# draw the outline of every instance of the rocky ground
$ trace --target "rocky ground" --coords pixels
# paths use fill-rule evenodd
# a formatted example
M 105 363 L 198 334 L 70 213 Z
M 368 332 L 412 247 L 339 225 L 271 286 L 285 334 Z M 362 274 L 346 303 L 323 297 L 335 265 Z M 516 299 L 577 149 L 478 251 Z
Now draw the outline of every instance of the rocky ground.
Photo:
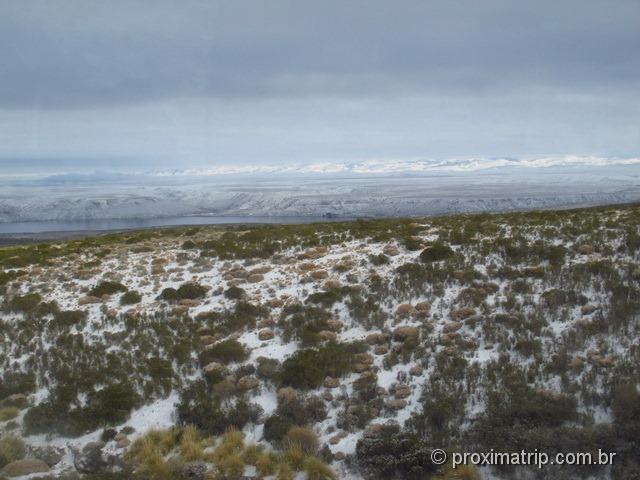
M 0 465 L 5 478 L 241 478 L 530 478 L 632 478 L 640 472 L 637 444 L 640 433 L 638 314 L 640 306 L 639 206 L 564 211 L 350 222 L 291 226 L 203 227 L 146 231 L 0 249 L 0 367 Z M 428 454 L 433 448 L 480 451 L 529 449 L 595 451 L 598 447 L 619 454 L 613 467 L 495 470 L 432 465 Z

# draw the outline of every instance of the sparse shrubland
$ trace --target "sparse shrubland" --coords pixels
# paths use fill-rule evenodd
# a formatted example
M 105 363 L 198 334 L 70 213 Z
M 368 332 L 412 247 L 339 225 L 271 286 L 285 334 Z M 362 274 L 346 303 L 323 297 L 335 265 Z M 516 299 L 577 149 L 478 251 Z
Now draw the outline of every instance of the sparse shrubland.
M 591 476 L 621 480 L 638 476 L 640 377 L 640 206 L 559 211 L 447 216 L 425 219 L 368 220 L 307 225 L 206 227 L 151 230 L 45 244 L 0 248 L 0 463 L 41 453 L 29 447 L 36 433 L 82 450 L 81 437 L 89 432 L 125 459 L 122 472 L 103 470 L 86 476 L 95 480 L 190 478 L 192 467 L 215 478 L 239 478 L 248 470 L 280 480 L 303 475 L 310 479 L 348 478 L 429 479 L 480 478 L 473 467 L 434 466 L 428 457 L 433 447 L 454 451 L 498 451 L 593 452 L 599 449 L 618 455 L 611 469 L 594 466 L 503 467 L 492 472 L 500 478 L 526 477 L 576 479 Z M 147 433 L 130 428 L 157 420 L 158 430 Z M 257 445 L 244 441 L 248 433 L 255 436 Z

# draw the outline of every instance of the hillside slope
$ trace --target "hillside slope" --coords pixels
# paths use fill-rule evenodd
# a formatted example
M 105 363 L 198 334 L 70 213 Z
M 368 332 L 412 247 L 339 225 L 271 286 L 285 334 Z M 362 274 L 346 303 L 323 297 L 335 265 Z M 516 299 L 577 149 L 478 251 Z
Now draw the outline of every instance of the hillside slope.
M 0 467 L 11 470 L 28 464 L 57 479 L 79 472 L 90 478 L 295 478 L 353 478 L 487 478 L 583 478 L 635 478 L 639 473 L 640 385 L 640 206 L 577 210 L 259 227 L 207 227 L 137 232 L 56 243 L 0 249 L 0 430 Z M 562 466 L 458 469 L 434 465 L 429 454 L 435 447 L 451 452 L 474 451 L 616 452 L 614 466 Z

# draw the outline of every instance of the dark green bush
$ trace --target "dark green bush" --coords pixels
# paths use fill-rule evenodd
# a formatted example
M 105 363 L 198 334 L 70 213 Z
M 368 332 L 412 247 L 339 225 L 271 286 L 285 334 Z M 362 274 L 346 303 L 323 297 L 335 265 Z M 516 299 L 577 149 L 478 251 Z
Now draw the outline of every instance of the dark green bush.
M 526 357 L 528 357 L 540 354 L 542 350 L 542 344 L 539 339 L 528 337 L 530 338 L 521 338 L 517 340 L 514 346 L 515 350 L 519 353 Z
M 370 255 L 369 258 L 370 262 L 375 266 L 379 266 L 384 265 L 389 263 L 389 257 L 382 253 L 381 254 L 375 255 Z
M 49 302 L 41 302 L 36 309 L 34 313 L 38 316 L 43 317 L 49 315 L 57 315 L 60 311 L 56 301 L 54 300 Z
M 298 350 L 283 362 L 282 369 L 279 375 L 282 384 L 302 389 L 311 389 L 318 388 L 326 376 L 339 377 L 345 374 L 350 370 L 354 352 L 348 344 L 330 342 L 324 346 L 318 348 Z
M 519 381 L 505 384 L 505 388 L 490 392 L 485 410 L 468 434 L 474 448 L 489 449 L 493 448 L 497 451 L 506 451 L 548 449 L 570 441 L 575 432 L 564 427 L 578 419 L 575 398 L 569 395 L 543 390 L 537 390 Z
M 264 433 L 265 439 L 276 444 L 280 443 L 289 430 L 293 426 L 301 426 L 313 424 L 321 421 L 325 419 L 327 415 L 326 409 L 323 401 L 319 398 L 315 396 L 306 397 L 296 396 L 287 399 L 283 401 L 279 398 L 278 406 L 275 413 L 266 420 L 264 426 Z
M 131 305 L 139 303 L 142 299 L 142 295 L 139 293 L 135 291 L 128 291 L 121 296 L 120 300 L 120 304 L 123 305 Z
M 258 357 L 257 360 L 258 365 L 257 369 L 257 373 L 260 378 L 265 379 L 271 379 L 277 372 L 280 366 L 280 362 L 278 360 L 264 357 Z
M 366 436 L 358 440 L 356 447 L 356 461 L 361 471 L 367 479 L 373 479 L 422 480 L 430 477 L 437 471 L 437 467 L 430 462 L 431 448 L 419 437 L 410 433 L 403 432 L 396 426 L 385 426 L 374 436 Z
M 36 382 L 35 375 L 31 373 L 11 371 L 7 371 L 0 379 L 0 400 L 14 394 L 29 394 L 36 390 Z
M 196 249 L 197 247 L 196 243 L 195 242 L 191 240 L 186 240 L 188 241 L 183 242 L 182 247 L 183 250 L 187 250 Z
M 96 417 L 101 424 L 115 425 L 124 422 L 128 417 L 131 410 L 140 404 L 140 398 L 131 385 L 127 383 L 118 383 L 109 385 L 93 394 L 89 395 L 88 401 L 91 414 Z
M 640 394 L 637 390 L 635 385 L 631 384 L 623 384 L 614 389 L 612 402 L 612 410 L 616 427 L 619 434 L 622 437 L 640 444 Z
M 105 295 L 112 295 L 119 292 L 125 292 L 128 290 L 126 286 L 119 282 L 111 281 L 103 281 L 90 290 L 89 294 L 96 297 L 101 297 Z
M 173 288 L 165 288 L 160 294 L 159 298 L 166 301 L 173 302 L 185 299 L 197 299 L 204 298 L 209 288 L 207 288 L 194 282 L 188 282 L 181 285 L 177 290 Z
M 446 448 L 450 446 L 451 440 L 455 438 L 464 417 L 467 399 L 467 395 L 462 384 L 448 381 L 450 379 L 443 375 L 437 375 L 430 379 L 425 387 L 420 400 L 421 409 L 412 416 L 408 423 L 411 431 L 420 435 L 420 437 L 441 448 Z
M 303 347 L 317 345 L 321 340 L 319 332 L 328 329 L 327 321 L 332 318 L 332 314 L 322 308 L 310 306 L 295 305 L 283 309 L 282 319 L 280 325 L 284 327 L 283 338 L 286 342 L 292 338 L 300 340 Z
M 423 244 L 420 238 L 418 237 L 412 236 L 408 236 L 403 238 L 401 242 L 407 250 L 414 251 L 416 251 L 422 248 Z
M 158 298 L 166 301 L 171 302 L 178 301 L 179 299 L 176 289 L 169 287 L 164 289 L 163 289 Z
M 249 355 L 244 345 L 234 339 L 229 339 L 217 343 L 209 347 L 200 354 L 200 361 L 201 365 L 205 365 L 213 361 L 224 363 L 239 362 L 244 361 Z
M 320 304 L 327 308 L 332 306 L 335 303 L 341 301 L 344 297 L 350 293 L 351 289 L 348 287 L 343 287 L 341 288 L 334 288 L 329 290 L 317 292 L 312 294 L 307 297 L 306 302 L 309 303 Z
M 12 312 L 21 313 L 31 313 L 35 311 L 38 307 L 42 299 L 40 295 L 36 293 L 32 293 L 21 296 L 15 296 L 10 299 L 6 306 L 6 310 Z
M 535 390 L 529 387 L 519 386 L 512 389 L 506 397 L 503 393 L 498 393 L 495 397 L 491 397 L 489 408 L 493 413 L 500 414 L 493 418 L 501 425 L 512 425 L 516 423 L 529 425 L 552 426 L 558 426 L 576 419 L 577 415 L 575 398 L 569 395 L 543 390 Z
M 105 443 L 110 441 L 114 439 L 118 433 L 116 429 L 112 428 L 107 428 L 102 431 L 101 436 L 101 441 L 105 442 Z
M 73 326 L 82 324 L 86 321 L 87 315 L 86 311 L 72 310 L 68 310 L 66 311 L 61 311 L 54 314 L 54 318 L 51 324 L 58 328 L 68 328 Z
M 560 289 L 552 289 L 544 292 L 541 296 L 542 300 L 544 301 L 545 305 L 551 308 L 557 308 L 564 305 L 576 305 L 579 301 L 579 297 L 575 291 L 564 290 Z
M 225 336 L 242 330 L 246 328 L 255 328 L 257 320 L 268 316 L 269 311 L 266 307 L 258 305 L 254 305 L 248 302 L 238 301 L 233 310 L 228 310 L 221 312 L 212 311 L 199 314 L 196 318 L 202 322 L 206 322 L 210 327 L 211 332 L 221 334 Z
M 439 242 L 436 242 L 426 248 L 420 253 L 420 257 L 421 261 L 427 263 L 445 260 L 452 257 L 454 254 L 454 252 L 449 246 Z
M 177 408 L 178 421 L 180 425 L 192 425 L 202 431 L 211 435 L 220 435 L 232 428 L 241 430 L 248 422 L 256 422 L 262 413 L 262 409 L 258 405 L 249 403 L 244 397 L 236 400 L 229 399 L 224 401 L 212 394 L 204 380 L 197 380 L 186 387 L 181 393 L 181 400 Z
M 16 278 L 25 272 L 21 271 L 0 271 L 0 287 L 5 285 L 10 281 Z
M 207 288 L 194 282 L 183 283 L 178 289 L 177 292 L 177 296 L 179 300 L 186 299 L 197 299 L 205 297 L 208 290 Z
M 68 436 L 76 437 L 87 433 L 103 426 L 120 424 L 126 421 L 131 411 L 140 404 L 140 398 L 131 385 L 127 383 L 116 383 L 91 393 L 88 397 L 86 406 L 80 407 L 72 407 L 77 401 L 76 395 L 72 392 L 68 393 L 74 396 L 62 395 L 60 389 L 52 394 L 48 400 L 29 409 L 25 415 L 23 422 L 24 431 L 28 435 L 44 433 L 57 433 Z
M 171 378 L 173 371 L 171 362 L 165 359 L 158 357 L 154 357 L 147 360 L 148 370 L 149 374 L 152 378 L 156 379 Z
M 277 444 L 281 441 L 289 430 L 294 424 L 291 419 L 279 414 L 274 414 L 266 419 L 264 425 L 263 433 L 265 440 Z
M 232 286 L 224 292 L 224 294 L 225 298 L 233 300 L 238 300 L 245 297 L 246 296 L 246 292 L 245 290 L 241 288 L 236 286 Z

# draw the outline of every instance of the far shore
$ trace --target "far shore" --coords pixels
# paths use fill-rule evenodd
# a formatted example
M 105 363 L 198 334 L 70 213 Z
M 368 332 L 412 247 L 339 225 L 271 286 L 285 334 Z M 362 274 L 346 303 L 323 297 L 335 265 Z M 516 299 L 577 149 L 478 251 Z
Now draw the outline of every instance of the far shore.
M 315 216 L 305 217 L 288 217 L 284 216 L 267 219 L 263 217 L 247 217 L 242 221 L 238 221 L 238 217 L 210 217 L 218 221 L 207 223 L 184 223 L 149 225 L 134 226 L 121 228 L 101 229 L 59 230 L 33 232 L 24 232 L 6 233 L 0 232 L 0 247 L 5 246 L 39 243 L 45 242 L 70 240 L 114 234 L 139 231 L 207 227 L 230 227 L 244 225 L 277 225 L 350 221 L 356 220 L 356 217 L 319 217 Z M 34 222 L 38 224 L 47 222 Z M 225 222 L 227 218 L 232 220 Z
M 139 231 L 192 228 L 231 227 L 243 225 L 277 225 L 355 221 L 359 219 L 365 220 L 391 218 L 410 218 L 421 219 L 451 215 L 467 215 L 513 213 L 531 211 L 568 210 L 593 210 L 638 205 L 639 201 L 622 203 L 595 205 L 555 207 L 511 210 L 505 211 L 470 212 L 448 212 L 448 213 L 390 217 L 385 216 L 367 217 L 346 216 L 342 217 L 332 216 L 322 217 L 314 216 L 304 217 L 300 216 L 292 217 L 281 216 L 267 217 L 247 217 L 243 218 L 235 216 L 223 217 L 210 217 L 211 222 L 195 223 L 178 223 L 164 224 L 160 223 L 156 225 L 151 224 L 109 229 L 86 229 L 31 232 L 0 233 L 0 247 L 7 246 L 70 240 L 114 234 Z M 148 222 L 154 219 L 147 219 Z

